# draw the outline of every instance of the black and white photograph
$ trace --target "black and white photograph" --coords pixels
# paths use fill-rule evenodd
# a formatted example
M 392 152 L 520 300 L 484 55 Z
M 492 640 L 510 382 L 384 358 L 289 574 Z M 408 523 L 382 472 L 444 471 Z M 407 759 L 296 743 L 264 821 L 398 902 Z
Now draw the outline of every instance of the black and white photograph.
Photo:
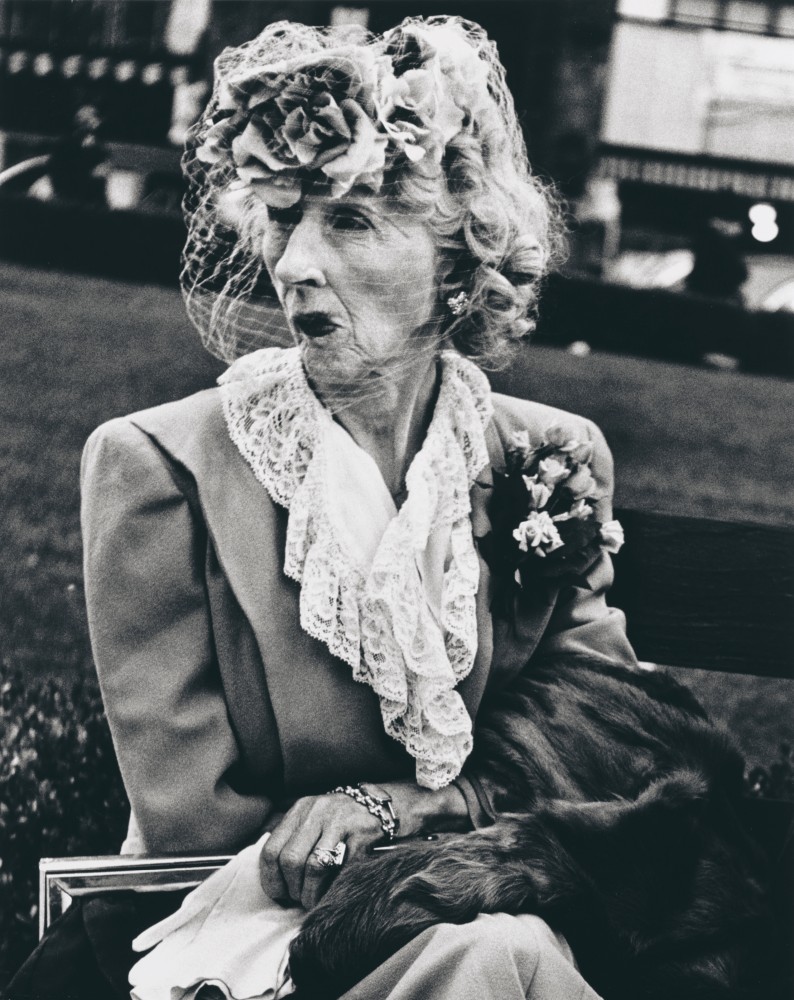
M 794 974 L 794 0 L 0 0 L 0 998 L 20 1000 L 792 1000 Z

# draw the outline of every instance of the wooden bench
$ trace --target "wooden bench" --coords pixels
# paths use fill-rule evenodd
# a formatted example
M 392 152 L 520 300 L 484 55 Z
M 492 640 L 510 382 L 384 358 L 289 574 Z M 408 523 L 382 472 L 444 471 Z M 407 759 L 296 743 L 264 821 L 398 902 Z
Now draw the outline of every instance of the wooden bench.
M 615 560 L 616 578 L 608 599 L 627 614 L 628 634 L 640 659 L 653 663 L 767 677 L 794 679 L 794 528 L 711 520 L 618 509 L 616 515 L 623 525 L 627 543 Z
M 608 600 L 627 614 L 628 634 L 640 660 L 666 665 L 767 678 L 794 679 L 794 529 L 624 510 L 615 512 L 624 527 L 627 543 L 615 560 L 616 578 Z M 779 875 L 773 886 L 775 909 L 784 926 L 794 933 L 794 802 L 747 797 L 744 820 L 757 841 L 764 847 Z M 780 707 L 794 723 L 793 697 Z
M 615 512 L 625 527 L 627 544 L 616 560 L 616 583 L 609 600 L 626 611 L 630 637 L 641 660 L 660 664 L 789 679 L 794 678 L 794 529 L 734 523 L 624 510 Z M 227 855 L 163 857 L 110 857 L 43 859 L 40 864 L 40 933 L 60 914 L 73 898 L 89 893 L 125 889 L 163 891 L 193 887 L 229 860 Z M 792 850 L 792 803 L 747 799 L 747 820 L 755 836 L 763 843 L 780 869 L 778 906 L 781 920 L 791 921 Z

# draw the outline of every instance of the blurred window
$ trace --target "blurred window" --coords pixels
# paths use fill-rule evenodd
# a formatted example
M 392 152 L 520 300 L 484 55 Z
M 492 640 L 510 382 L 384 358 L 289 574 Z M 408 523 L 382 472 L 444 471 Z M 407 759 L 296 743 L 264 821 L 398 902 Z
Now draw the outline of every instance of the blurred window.
M 359 8 L 339 5 L 332 8 L 330 14 L 330 24 L 335 26 L 338 25 L 356 25 L 362 28 L 367 28 L 369 20 L 369 10 L 366 8 Z
M 195 53 L 207 29 L 211 16 L 211 0 L 172 0 L 165 30 L 165 46 L 171 54 L 187 56 Z
M 607 144 L 695 156 L 708 156 L 794 166 L 794 39 L 753 34 L 636 22 L 619 22 L 613 36 L 601 138 Z M 660 166 L 660 175 L 649 179 L 656 183 L 675 183 L 675 179 L 665 177 Z M 764 197 L 764 189 L 749 192 L 751 196 Z
M 778 10 L 775 28 L 777 34 L 794 37 L 794 7 L 782 7 Z
M 621 17 L 660 21 L 666 19 L 669 13 L 669 0 L 618 0 L 617 12 Z
M 754 2 L 747 0 L 728 0 L 724 16 L 725 26 L 743 31 L 766 32 L 769 28 L 771 19 L 771 6 L 764 3 Z
M 15 74 L 20 73 L 26 69 L 30 60 L 29 54 L 24 51 L 15 51 L 9 56 L 8 65 L 8 74 Z
M 54 63 L 51 57 L 48 53 L 40 53 L 33 59 L 33 72 L 38 76 L 47 76 L 54 70 Z
M 673 16 L 677 22 L 703 25 L 712 25 L 718 22 L 720 13 L 720 0 L 676 0 Z
M 776 312 L 794 312 L 794 280 L 788 280 L 781 285 L 768 295 L 760 304 L 760 308 L 765 311 Z
M 66 79 L 70 79 L 78 75 L 81 71 L 83 64 L 82 56 L 78 55 L 70 55 L 64 59 L 61 65 L 61 73 Z
M 780 0 L 617 0 L 616 10 L 618 17 L 628 20 L 662 23 L 668 26 L 676 24 L 726 29 L 747 33 L 790 36 L 794 34 L 794 9 L 790 0 L 781 3 Z

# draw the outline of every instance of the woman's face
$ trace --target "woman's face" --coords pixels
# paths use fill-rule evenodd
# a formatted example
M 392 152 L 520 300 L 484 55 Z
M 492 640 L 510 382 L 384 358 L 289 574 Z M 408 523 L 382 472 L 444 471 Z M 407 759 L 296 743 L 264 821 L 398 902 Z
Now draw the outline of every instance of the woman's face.
M 311 378 L 322 384 L 350 384 L 373 373 L 384 374 L 406 359 L 407 342 L 435 330 L 437 302 L 437 258 L 435 240 L 427 224 L 409 215 L 381 196 L 352 194 L 336 199 L 320 194 L 310 194 L 289 209 L 268 209 L 269 220 L 264 241 L 264 260 Z

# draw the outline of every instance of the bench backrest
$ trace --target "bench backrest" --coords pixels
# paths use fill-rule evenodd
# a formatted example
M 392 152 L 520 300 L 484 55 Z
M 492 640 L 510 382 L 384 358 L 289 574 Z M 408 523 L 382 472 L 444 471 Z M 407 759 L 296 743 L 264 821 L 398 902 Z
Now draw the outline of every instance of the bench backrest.
M 794 528 L 719 521 L 619 509 L 616 514 L 624 527 L 627 543 L 616 559 L 616 580 L 608 600 L 626 612 L 630 637 L 640 659 L 660 664 L 773 677 L 794 678 Z

